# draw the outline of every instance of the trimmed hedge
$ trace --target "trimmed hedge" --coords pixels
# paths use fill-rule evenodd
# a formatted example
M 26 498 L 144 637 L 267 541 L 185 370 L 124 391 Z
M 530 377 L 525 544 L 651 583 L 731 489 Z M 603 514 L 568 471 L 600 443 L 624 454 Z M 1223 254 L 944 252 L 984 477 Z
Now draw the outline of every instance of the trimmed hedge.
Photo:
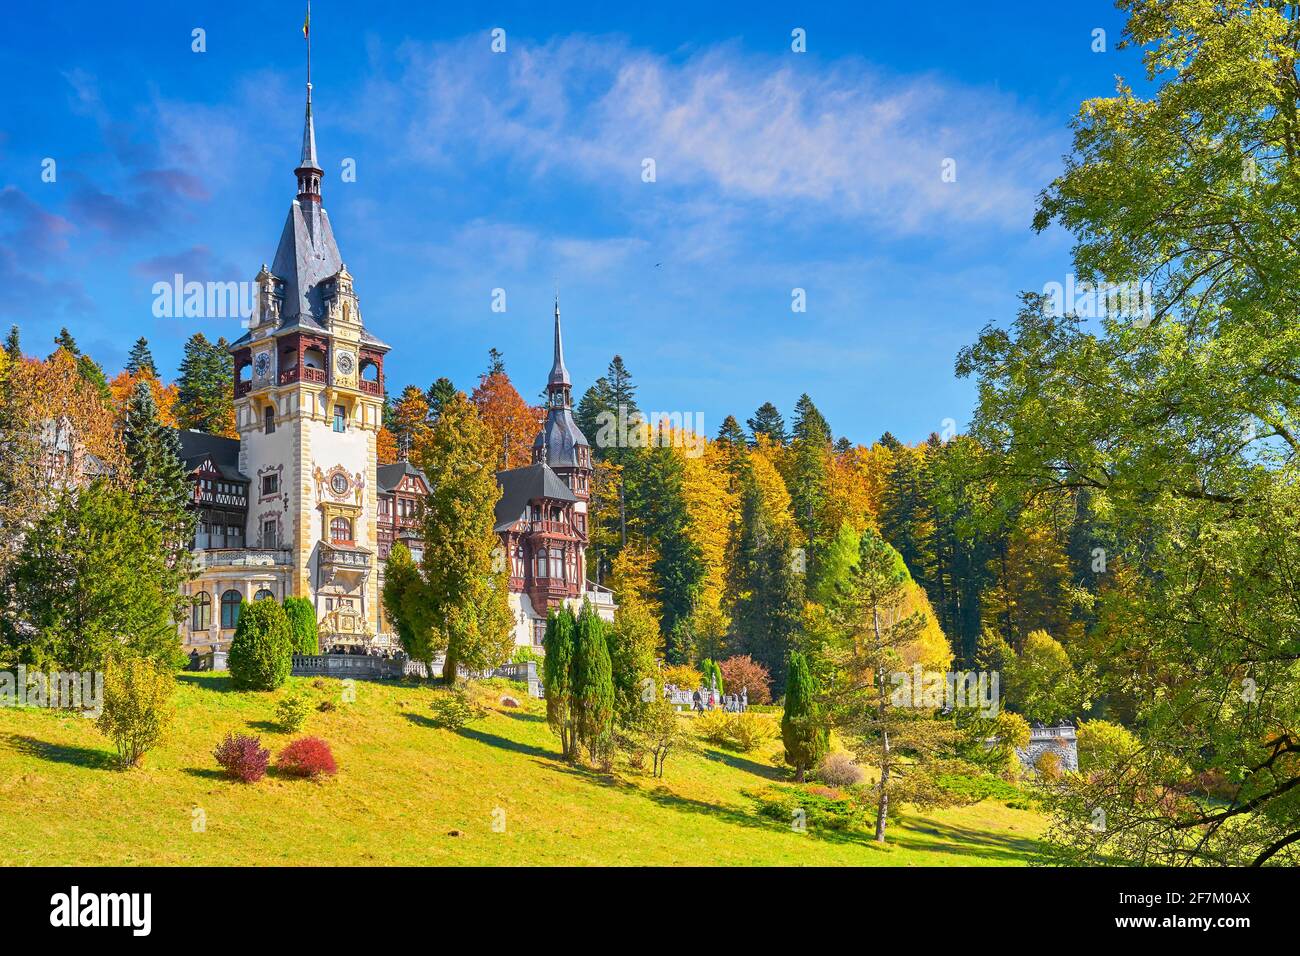
M 287 597 L 282 604 L 288 618 L 293 635 L 293 653 L 304 655 L 316 655 L 320 653 L 319 646 L 318 624 L 315 609 L 311 600 L 300 597 Z
M 293 647 L 293 632 L 284 609 L 271 598 L 245 604 L 241 609 L 237 627 L 228 656 L 228 665 L 233 685 L 239 689 L 273 691 L 283 685 L 291 670 Z

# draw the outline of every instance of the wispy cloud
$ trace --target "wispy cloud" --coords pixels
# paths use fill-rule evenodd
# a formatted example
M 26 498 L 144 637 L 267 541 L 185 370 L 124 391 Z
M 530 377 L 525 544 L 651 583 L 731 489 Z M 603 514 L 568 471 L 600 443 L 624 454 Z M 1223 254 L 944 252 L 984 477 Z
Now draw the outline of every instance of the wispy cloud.
M 363 90 L 367 124 L 377 115 L 388 117 L 393 141 L 413 160 L 436 166 L 448 163 L 459 148 L 506 159 L 523 175 L 566 174 L 616 188 L 641 186 L 642 159 L 655 159 L 658 186 L 680 198 L 692 191 L 779 208 L 813 206 L 818 214 L 862 218 L 889 232 L 927 231 L 975 222 L 1024 229 L 1033 210 L 1033 186 L 1049 177 L 1058 134 L 1010 97 L 931 76 L 894 78 L 856 59 L 828 63 L 791 54 L 781 58 L 747 54 L 727 44 L 678 60 L 636 48 L 617 38 L 568 37 L 533 46 L 519 41 L 504 55 L 492 55 L 479 36 L 432 46 L 407 44 L 398 51 L 399 75 L 373 79 Z M 943 182 L 941 168 L 945 159 L 956 160 L 957 182 Z

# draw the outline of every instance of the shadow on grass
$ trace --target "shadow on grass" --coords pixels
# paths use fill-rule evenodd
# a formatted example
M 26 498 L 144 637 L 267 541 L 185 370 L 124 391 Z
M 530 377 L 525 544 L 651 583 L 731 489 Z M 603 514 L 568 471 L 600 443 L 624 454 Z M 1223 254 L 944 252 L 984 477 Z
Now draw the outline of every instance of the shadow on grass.
M 177 674 L 177 680 L 203 690 L 222 693 L 239 693 L 226 673 L 202 672 L 182 672 Z
M 263 719 L 264 720 L 248 721 L 247 727 L 269 733 L 285 734 L 286 732 L 281 725 L 272 721 Z
M 17 753 L 56 763 L 62 763 L 94 769 L 114 769 L 118 766 L 116 754 L 104 750 L 55 744 L 28 736 L 12 734 L 5 738 Z
M 188 767 L 183 769 L 183 772 L 188 775 L 210 780 L 227 780 L 231 779 L 224 770 L 212 768 L 198 768 Z
M 757 762 L 730 752 L 718 749 L 707 749 L 702 751 L 707 759 L 723 763 L 730 768 L 750 773 L 768 780 L 779 782 L 789 781 L 793 780 L 793 775 L 774 766 Z
M 1040 844 L 1032 838 L 1006 835 L 906 816 L 903 822 L 905 829 L 893 825 L 887 835 L 889 842 L 900 847 L 920 851 L 946 851 L 983 860 L 1002 860 L 1026 863 L 1040 853 Z
M 519 721 L 532 722 L 545 722 L 546 718 L 544 715 L 534 714 L 519 710 L 507 709 L 503 709 L 495 712 L 503 716 Z

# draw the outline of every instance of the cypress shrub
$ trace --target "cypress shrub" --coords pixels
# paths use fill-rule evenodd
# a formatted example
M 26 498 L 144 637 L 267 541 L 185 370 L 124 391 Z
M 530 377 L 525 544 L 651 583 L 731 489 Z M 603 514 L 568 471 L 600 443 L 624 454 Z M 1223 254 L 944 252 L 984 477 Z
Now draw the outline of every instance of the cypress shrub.
M 550 611 L 543 643 L 544 655 L 542 673 L 548 722 L 554 732 L 560 737 L 563 757 L 567 760 L 574 759 L 576 748 L 573 727 L 571 672 L 575 649 L 574 638 L 575 620 L 571 610 L 566 605 Z
M 288 617 L 293 636 L 293 652 L 302 655 L 319 655 L 318 623 L 314 606 L 309 599 L 300 597 L 285 597 L 283 607 Z
M 249 603 L 242 608 L 228 658 L 228 664 L 232 682 L 237 689 L 272 691 L 283 685 L 290 673 L 293 648 L 293 632 L 284 609 L 272 599 L 265 599 Z
M 585 601 L 578 618 L 574 632 L 575 653 L 572 670 L 572 692 L 578 740 L 586 747 L 593 762 L 607 765 L 611 756 L 613 734 L 614 694 L 611 662 L 605 632 L 605 623 Z
M 818 700 L 819 688 L 803 654 L 792 650 L 789 658 L 787 684 L 781 728 L 786 760 L 796 771 L 796 781 L 803 782 L 806 771 L 816 765 L 829 747 L 829 730 L 824 720 Z

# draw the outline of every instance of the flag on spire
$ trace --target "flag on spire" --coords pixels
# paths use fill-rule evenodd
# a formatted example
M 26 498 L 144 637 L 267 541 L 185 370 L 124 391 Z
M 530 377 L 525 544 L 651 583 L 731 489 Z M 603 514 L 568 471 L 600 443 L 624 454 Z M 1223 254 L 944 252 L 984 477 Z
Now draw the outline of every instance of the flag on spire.
M 310 14 L 310 3 L 308 3 L 306 14 L 302 30 L 304 38 L 308 38 L 309 34 Z

